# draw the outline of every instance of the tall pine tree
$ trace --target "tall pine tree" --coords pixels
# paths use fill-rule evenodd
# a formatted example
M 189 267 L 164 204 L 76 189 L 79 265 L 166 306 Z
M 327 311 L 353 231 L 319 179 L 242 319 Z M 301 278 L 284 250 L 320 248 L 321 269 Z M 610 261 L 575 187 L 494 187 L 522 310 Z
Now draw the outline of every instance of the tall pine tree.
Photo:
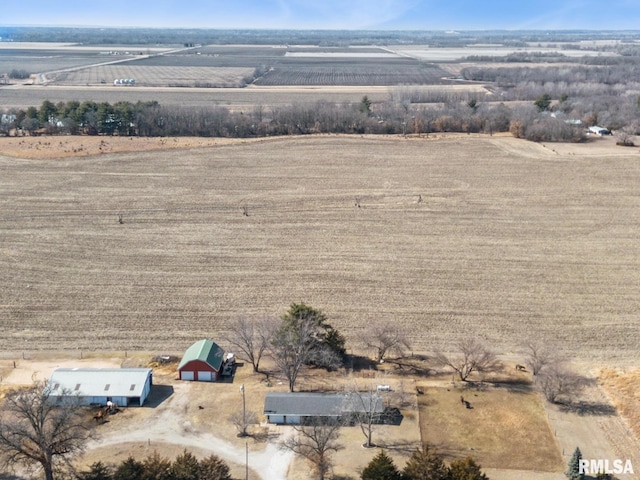
M 451 462 L 449 468 L 450 480 L 488 480 L 488 477 L 481 471 L 481 467 L 476 463 L 472 457 L 467 457 L 464 459 L 459 459 Z
M 440 456 L 436 454 L 433 450 L 427 446 L 420 450 L 416 451 L 409 459 L 403 471 L 405 480 L 449 480 L 449 470 Z
M 582 455 L 578 446 L 576 448 L 568 464 L 568 468 L 565 474 L 569 480 L 583 480 L 585 477 L 584 473 L 580 473 L 580 460 L 582 460 Z
M 381 450 L 364 469 L 361 475 L 361 480 L 401 480 L 402 476 L 396 467 L 393 461 L 385 452 Z

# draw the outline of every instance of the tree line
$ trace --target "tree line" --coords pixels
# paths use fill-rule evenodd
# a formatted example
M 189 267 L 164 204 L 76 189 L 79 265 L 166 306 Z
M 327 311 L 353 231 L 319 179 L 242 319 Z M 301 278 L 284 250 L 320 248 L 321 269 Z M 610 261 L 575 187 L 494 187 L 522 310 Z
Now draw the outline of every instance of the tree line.
M 77 474 L 77 480 L 232 480 L 229 467 L 225 462 L 214 454 L 199 460 L 190 452 L 186 450 L 172 461 L 155 452 L 142 460 L 137 460 L 131 456 L 113 467 L 102 462 L 95 462 L 87 469 Z
M 447 466 L 442 457 L 430 447 L 426 447 L 413 453 L 402 470 L 398 469 L 391 458 L 382 449 L 364 469 L 360 476 L 361 480 L 488 480 L 487 476 L 481 471 L 481 467 L 470 457 L 454 460 Z
M 313 103 L 274 107 L 268 110 L 259 105 L 247 112 L 234 112 L 220 106 L 198 107 L 163 106 L 155 101 L 134 103 L 123 101 L 114 103 L 86 101 L 51 102 L 45 100 L 41 106 L 8 111 L 0 124 L 0 135 L 107 135 L 152 137 L 183 136 L 245 138 L 290 135 L 303 135 L 320 133 L 421 135 L 442 132 L 485 133 L 510 132 L 514 123 L 537 125 L 536 139 L 551 141 L 579 141 L 585 127 L 570 124 L 559 118 L 551 118 L 541 115 L 534 103 L 510 107 L 503 103 L 486 102 L 473 95 L 465 94 L 436 107 L 416 102 L 410 90 L 393 91 L 391 100 L 374 104 L 365 95 L 359 103 L 340 104 L 323 101 Z M 611 114 L 599 117 L 583 110 L 583 118 L 592 121 L 611 118 Z M 568 118 L 564 105 L 559 107 L 559 113 Z

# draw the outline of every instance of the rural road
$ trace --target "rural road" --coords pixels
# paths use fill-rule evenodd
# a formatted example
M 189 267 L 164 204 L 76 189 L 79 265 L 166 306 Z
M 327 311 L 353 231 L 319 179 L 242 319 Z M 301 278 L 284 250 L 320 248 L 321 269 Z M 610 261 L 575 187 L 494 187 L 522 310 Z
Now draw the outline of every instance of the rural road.
M 186 412 L 188 405 L 190 384 L 176 384 L 172 395 L 154 409 L 154 414 L 152 418 L 138 418 L 128 422 L 126 426 L 106 433 L 88 443 L 86 451 L 121 444 L 125 441 L 129 443 L 145 443 L 150 441 L 175 445 L 187 448 L 196 448 L 209 451 L 225 460 L 241 465 L 245 465 L 246 453 L 245 448 L 239 448 L 228 442 L 209 433 L 199 432 L 181 412 Z M 286 480 L 289 466 L 293 456 L 292 452 L 279 450 L 277 444 L 269 442 L 264 450 L 259 452 L 251 451 L 248 457 L 249 468 L 263 480 Z

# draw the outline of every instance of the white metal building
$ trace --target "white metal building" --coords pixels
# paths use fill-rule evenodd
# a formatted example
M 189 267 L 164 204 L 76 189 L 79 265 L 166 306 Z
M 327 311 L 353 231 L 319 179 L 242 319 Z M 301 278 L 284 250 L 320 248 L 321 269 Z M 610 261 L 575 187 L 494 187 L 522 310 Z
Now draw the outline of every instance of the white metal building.
M 55 402 L 72 399 L 77 399 L 80 405 L 105 405 L 110 401 L 119 406 L 142 406 L 150 393 L 152 382 L 152 370 L 148 368 L 57 368 L 51 375 L 48 385 L 50 389 L 49 397 Z

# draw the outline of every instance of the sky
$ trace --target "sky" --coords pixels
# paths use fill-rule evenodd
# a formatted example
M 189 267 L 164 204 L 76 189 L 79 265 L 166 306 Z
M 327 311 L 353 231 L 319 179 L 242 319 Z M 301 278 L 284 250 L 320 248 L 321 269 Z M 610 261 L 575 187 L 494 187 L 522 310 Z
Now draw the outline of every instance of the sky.
M 4 2 L 0 10 L 0 26 L 93 26 L 118 27 L 267 29 L 430 30 L 489 30 L 496 29 L 519 30 L 561 30 L 565 29 L 618 30 L 640 30 L 640 0 L 208 0 L 167 1 L 163 0 L 112 0 L 102 1 L 72 0 L 22 0 Z

